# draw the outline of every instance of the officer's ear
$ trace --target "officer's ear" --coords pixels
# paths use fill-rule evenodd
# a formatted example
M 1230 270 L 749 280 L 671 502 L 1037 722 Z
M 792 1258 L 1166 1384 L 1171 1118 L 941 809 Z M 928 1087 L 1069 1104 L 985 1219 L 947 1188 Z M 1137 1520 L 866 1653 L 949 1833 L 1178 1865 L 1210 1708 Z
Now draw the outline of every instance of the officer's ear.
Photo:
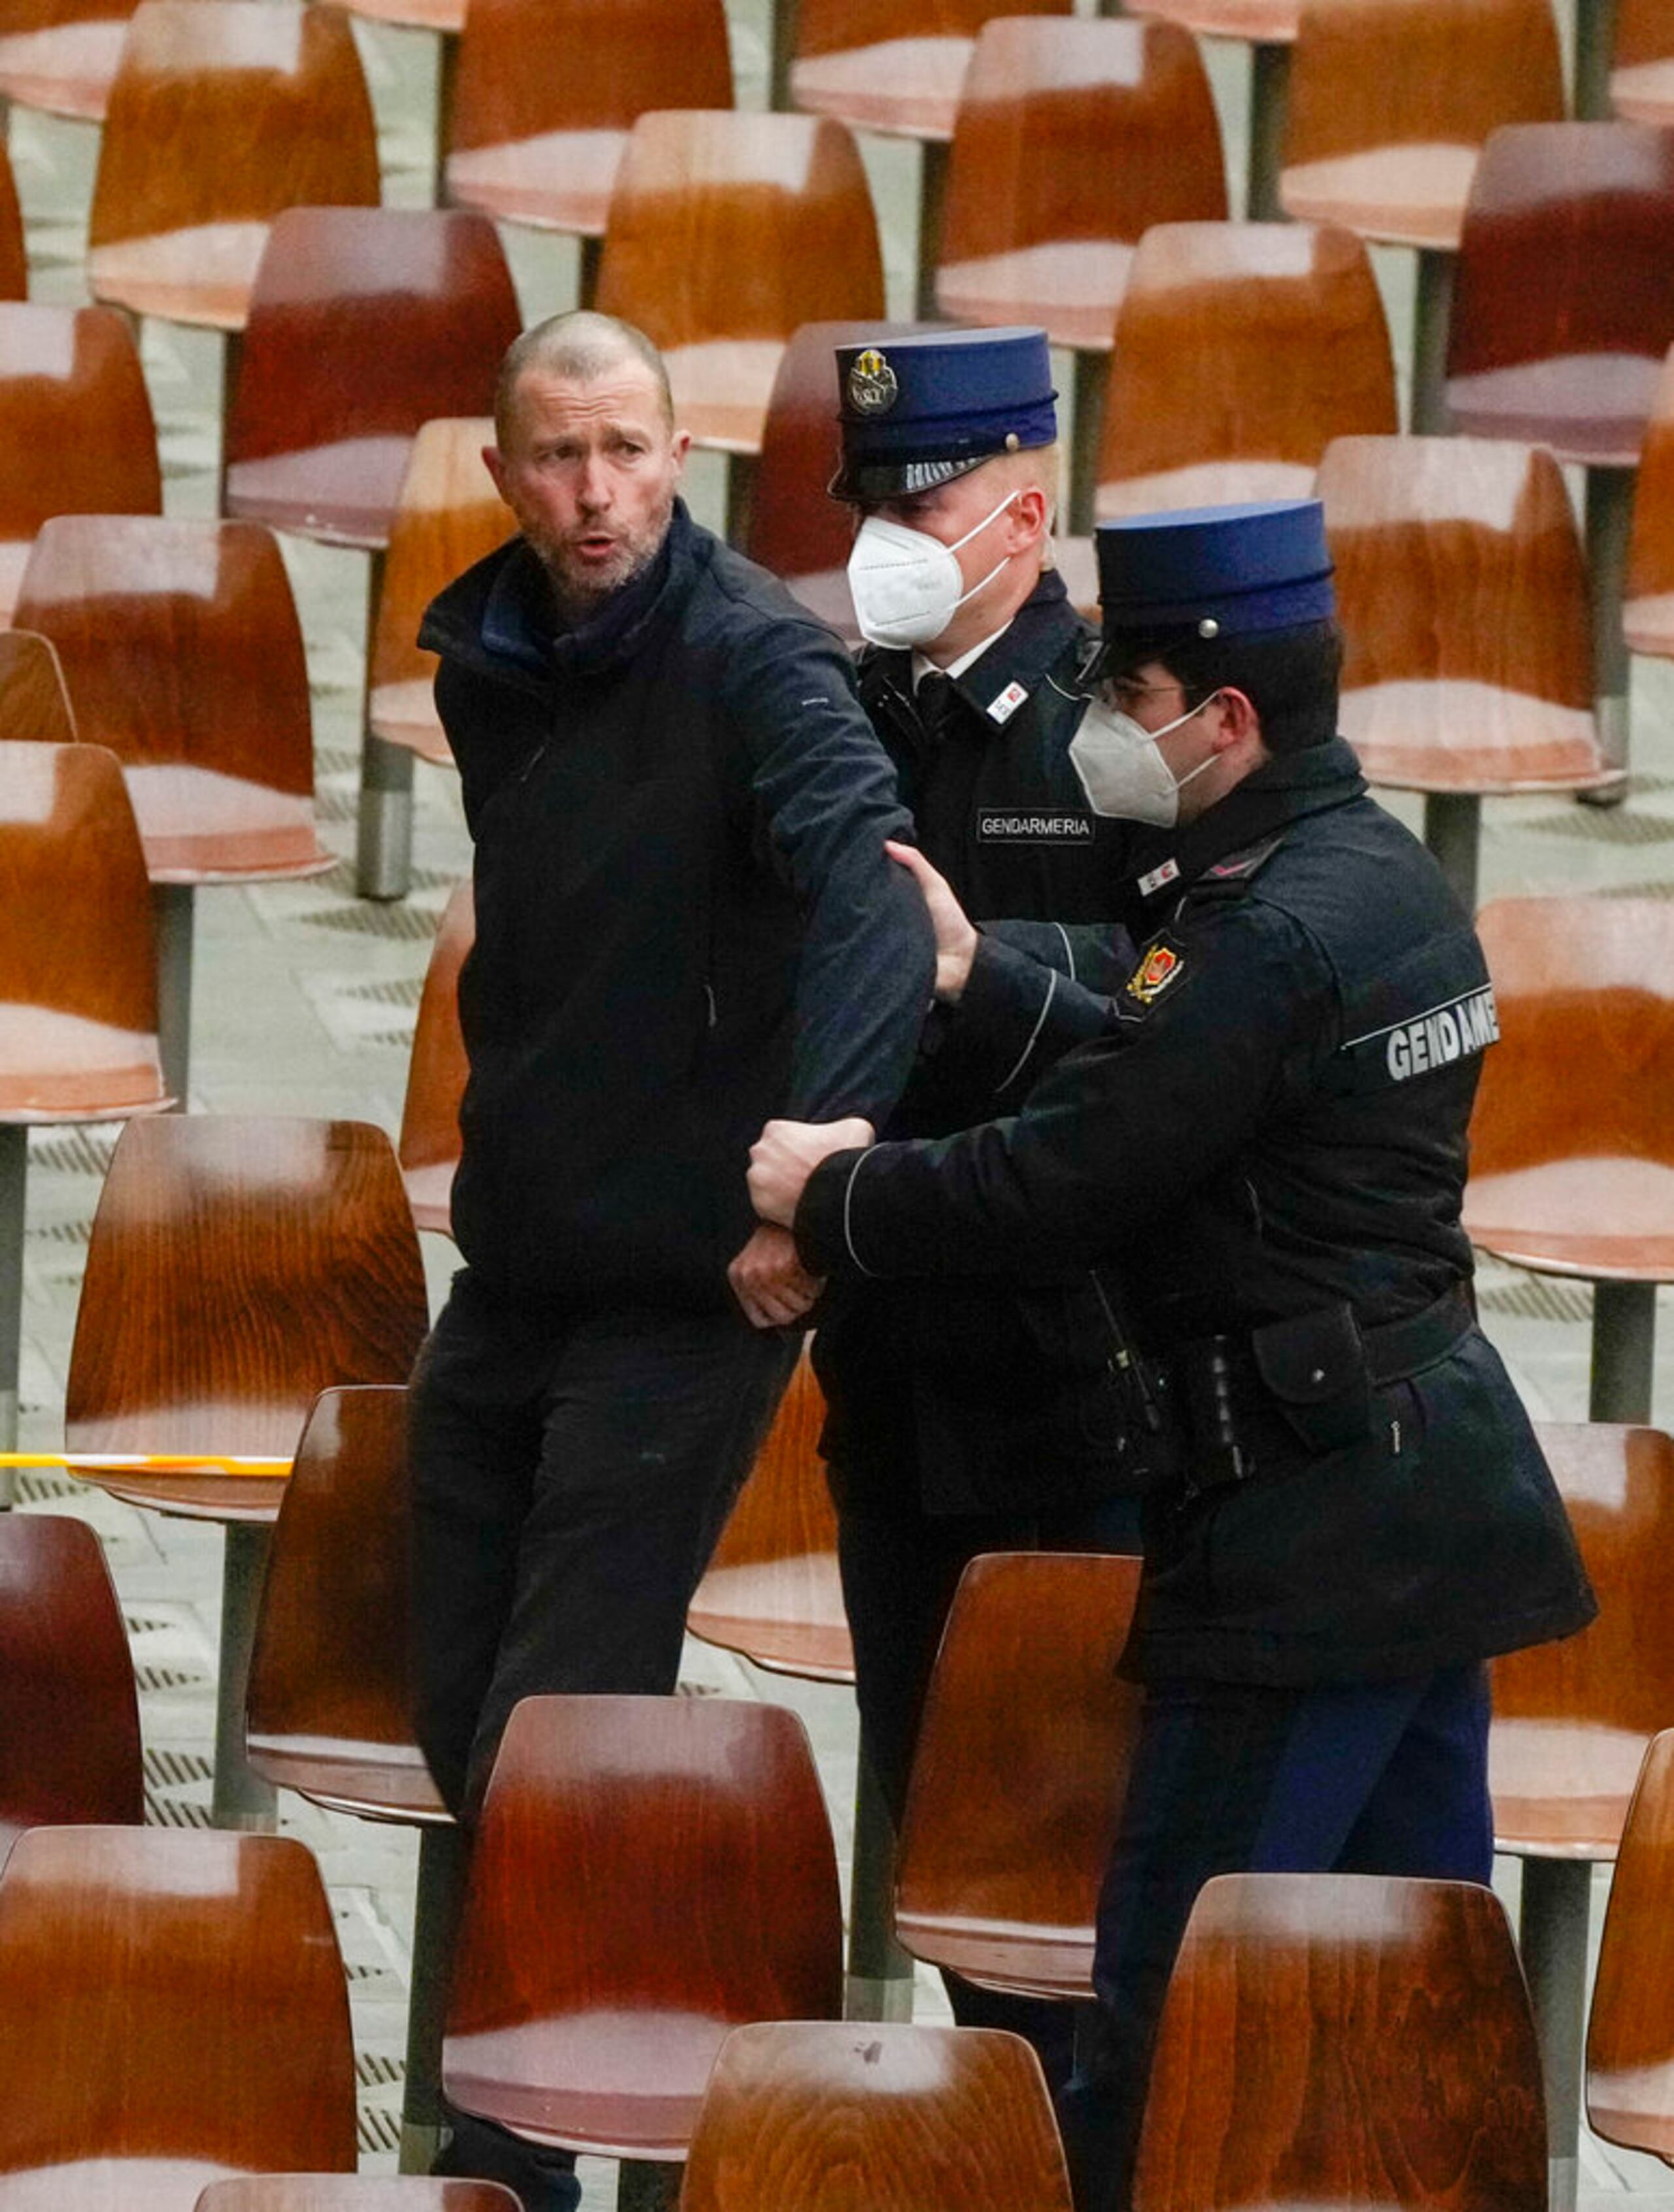
M 1051 502 L 1044 489 L 1035 485 L 1024 485 L 1018 492 L 1013 511 L 1014 550 L 1020 550 L 1044 538 L 1050 531 Z
M 1236 687 L 1227 685 L 1219 688 L 1213 698 L 1219 710 L 1214 738 L 1216 751 L 1226 751 L 1248 738 L 1261 739 L 1260 715 L 1248 696 Z

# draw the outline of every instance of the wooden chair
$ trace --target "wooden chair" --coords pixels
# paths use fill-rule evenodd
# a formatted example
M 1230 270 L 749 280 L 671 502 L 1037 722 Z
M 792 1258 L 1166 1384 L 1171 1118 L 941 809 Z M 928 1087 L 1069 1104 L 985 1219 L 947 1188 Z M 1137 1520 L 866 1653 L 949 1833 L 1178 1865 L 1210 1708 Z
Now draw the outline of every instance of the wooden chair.
M 105 120 L 90 215 L 87 276 L 93 296 L 134 313 L 231 332 L 241 330 L 271 218 L 290 205 L 377 204 L 380 185 L 372 108 L 347 17 L 329 5 L 283 12 L 257 0 L 220 0 L 210 8 L 192 0 L 142 0 L 129 25 Z
M 346 208 L 288 209 L 274 222 L 257 276 L 226 424 L 226 511 L 322 541 L 370 550 L 367 630 L 372 635 L 381 591 L 382 564 L 412 441 L 422 424 L 435 417 L 481 415 L 489 410 L 501 361 L 521 325 L 512 280 L 492 222 L 477 212 Z M 357 882 L 364 896 L 399 897 L 409 885 L 411 824 L 411 754 L 368 732 L 362 762 Z
M 1671 2020 L 1668 1994 L 1674 1983 L 1674 1961 L 1669 1952 L 1671 1895 L 1674 1893 L 1674 1730 L 1662 1730 L 1648 1745 L 1625 1826 L 1604 1928 L 1586 2041 L 1586 2099 L 1589 2125 L 1608 2141 L 1674 2162 L 1674 2020 Z
M 1514 125 L 1493 134 L 1477 169 L 1461 240 L 1447 362 L 1446 401 L 1455 428 L 1466 432 L 1548 444 L 1561 460 L 1586 465 L 1588 563 L 1593 596 L 1597 708 L 1606 758 L 1620 770 L 1627 765 L 1628 668 L 1622 614 L 1636 462 L 1650 417 L 1661 363 L 1674 337 L 1674 133 L 1621 122 Z
M 445 1235 L 451 1232 L 451 1188 L 460 1156 L 459 1113 L 469 1072 L 456 1001 L 460 971 L 474 940 L 474 908 L 472 884 L 466 879 L 455 887 L 443 912 L 429 960 L 414 1034 L 397 1151 L 417 1228 Z
M 189 1089 L 193 905 L 198 885 L 313 876 L 331 869 L 335 858 L 319 839 L 314 821 L 311 708 L 301 631 L 284 565 L 272 533 L 253 523 L 77 514 L 55 516 L 40 526 L 20 586 L 17 621 L 53 641 L 82 737 L 108 746 L 122 760 L 155 890 L 165 1078 L 183 1103 Z
M 0 99 L 58 115 L 97 122 L 102 119 L 134 0 L 9 0 L 0 28 Z
M 689 111 L 642 116 L 632 129 L 612 198 L 597 293 L 600 309 L 637 323 L 665 354 L 678 419 L 698 443 L 736 454 L 758 453 L 775 375 L 786 345 L 799 325 L 815 318 L 882 319 L 885 301 L 877 228 L 864 173 L 851 136 L 841 124 L 802 116 Z
M 32 632 L 0 629 L 0 739 L 70 744 L 78 741 L 75 720 L 55 648 L 49 640 Z
M 9 155 L 3 145 L 0 143 L 0 300 L 20 301 L 27 296 L 27 247 L 21 212 Z
M 1612 14 L 1612 46 L 1609 78 L 1610 110 L 1622 119 L 1655 125 L 1674 125 L 1674 21 L 1665 0 L 1618 0 Z
M 1568 494 L 1557 464 L 1546 450 L 1471 438 L 1342 438 L 1328 448 L 1317 478 L 1332 548 L 1339 611 L 1346 643 L 1340 725 L 1373 782 L 1425 793 L 1425 836 L 1468 909 L 1474 908 L 1482 796 L 1597 787 L 1610 781 L 1593 725 L 1590 618 L 1584 560 Z
M 458 1840 L 414 1736 L 411 1686 L 405 1388 L 374 1385 L 324 1390 L 308 1414 L 278 1509 L 253 1634 L 245 1704 L 246 1741 L 251 1766 L 271 1785 L 292 1790 L 332 1811 L 418 1829 L 420 1843 L 402 2130 L 403 2160 L 422 2171 L 438 2142 L 441 2002 L 461 1869 Z
M 822 2212 L 966 2212 L 1003 2204 L 1012 2212 L 1070 2212 L 1065 2161 L 1038 2057 L 1023 2039 L 992 2029 L 814 2022 L 774 2022 L 735 2027 L 722 2044 L 697 2119 L 680 2197 L 681 2212 L 783 2212 L 783 2207 L 818 2202 Z
M 0 1516 L 0 1865 L 20 1832 L 33 1826 L 77 1823 L 142 1824 L 145 1808 L 137 1697 L 125 1628 L 98 1538 L 86 1522 L 58 1515 L 9 1513 Z
M 472 0 L 460 41 L 444 172 L 447 201 L 505 220 L 577 235 L 583 240 L 581 304 L 589 304 L 597 279 L 597 244 L 605 233 L 611 194 L 630 130 L 641 115 L 659 110 L 732 108 L 734 91 L 726 19 L 719 0 Z
M 441 418 L 421 425 L 412 442 L 392 520 L 371 646 L 367 724 L 375 737 L 441 766 L 454 764 L 431 696 L 438 659 L 417 647 L 417 636 L 424 610 L 443 586 L 512 535 L 512 518 L 495 491 L 480 455 L 495 437 L 490 416 Z
M 1574 2199 L 1581 2094 L 1592 1867 L 1616 1857 L 1643 1754 L 1655 1733 L 1674 1721 L 1674 1638 L 1668 1634 L 1663 1565 L 1674 1537 L 1674 1441 L 1659 1431 L 1594 1423 L 1546 1425 L 1538 1431 L 1601 1605 L 1598 1618 L 1580 1635 L 1508 1655 L 1494 1662 L 1490 1771 L 1498 1850 L 1522 1860 L 1520 1941 L 1546 2059 L 1546 2095 L 1556 2202 Z
M 762 2019 L 836 2019 L 841 2006 L 841 1924 L 835 1859 L 824 1805 L 802 1723 L 783 1708 L 723 1700 L 594 1696 L 527 1698 L 514 1710 L 494 1768 L 473 1847 L 447 2007 L 443 2083 L 451 2104 L 541 2142 L 646 2162 L 682 2160 L 712 2064 L 727 2027 Z
M 1452 265 L 1478 155 L 1489 134 L 1501 125 L 1561 120 L 1566 101 L 1551 0 L 1303 0 L 1291 60 L 1279 194 L 1284 210 L 1300 219 L 1340 224 L 1367 239 L 1415 247 L 1418 258 L 1410 422 L 1415 431 L 1446 430 L 1443 393 Z
M 32 304 L 0 304 L 0 441 L 7 459 L 0 476 L 0 623 L 12 620 L 17 593 L 34 535 L 47 519 L 67 513 L 159 515 L 162 507 L 156 432 L 133 333 L 122 315 L 108 308 Z
M 1117 323 L 1105 406 L 1095 511 L 1101 519 L 1172 507 L 1311 495 L 1318 461 L 1335 436 L 1392 434 L 1398 426 L 1387 326 L 1364 244 L 1343 229 L 1300 224 L 1196 224 L 1158 225 L 1141 240 Z
M 194 2212 L 519 2212 L 519 2198 L 498 2183 L 477 2180 L 362 2175 L 291 2174 L 254 2178 L 215 2184 L 199 2196 Z
M 1547 2212 L 1540 2065 L 1528 2002 L 1503 1909 L 1491 1891 L 1470 1884 L 1360 1875 L 1308 1874 L 1220 1875 L 1199 1892 L 1168 1990 L 1153 2066 L 1134 2193 L 1135 2212 L 1205 2212 L 1259 2204 L 1403 2207 L 1405 2212 Z
M 1116 316 L 1140 236 L 1154 223 L 1225 219 L 1227 205 L 1220 131 L 1207 76 L 1192 38 L 1173 23 L 1025 15 L 989 21 L 976 42 L 953 134 L 935 280 L 936 306 L 954 320 L 987 325 L 1038 325 L 1076 356 L 1070 528 L 1089 528 L 1099 409 Z
M 981 1557 L 966 1567 L 943 1634 L 920 1729 L 897 1866 L 896 1932 L 909 1951 L 985 1986 L 1050 1997 L 1090 1999 L 1094 1910 L 1116 1832 L 1138 1719 L 1141 1692 L 1115 1675 L 1137 1595 L 1140 1561 L 1118 1556 L 1022 1553 Z
M 215 1792 L 216 1824 L 253 1826 L 271 1818 L 273 1795 L 245 1761 L 243 1717 L 249 1648 L 271 1524 L 283 1493 L 283 1479 L 147 1472 L 109 1463 L 125 1455 L 224 1454 L 289 1461 L 315 1397 L 333 1384 L 405 1382 L 428 1324 L 422 1262 L 392 1146 L 381 1132 L 361 1122 L 171 1115 L 128 1128 L 117 1146 L 94 1218 L 68 1375 L 65 1441 L 84 1474 L 128 1503 L 226 1524 Z
M 31 1124 L 117 1120 L 159 1111 L 168 1104 L 157 1031 L 156 971 L 149 898 L 139 838 L 118 763 L 98 747 L 11 740 L 14 729 L 33 738 L 37 726 L 27 706 L 0 680 L 0 1451 L 16 1449 L 29 1129 Z M 0 1484 L 0 1502 L 9 1502 L 9 1482 Z
M 1671 347 L 1659 375 L 1636 475 L 1622 611 L 1624 641 L 1631 651 L 1657 657 L 1674 657 L 1674 347 Z
M 1464 1223 L 1474 1243 L 1500 1258 L 1540 1273 L 1592 1279 L 1594 1301 L 1590 1419 L 1639 1422 L 1650 1419 L 1656 1283 L 1674 1279 L 1674 1203 L 1669 1196 L 1674 1141 L 1674 915 L 1659 899 L 1572 896 L 1494 902 L 1477 917 L 1499 1005 L 1500 1043 L 1487 1055 L 1471 1127 L 1471 1175 L 1464 1194 Z
M 913 0 L 911 6 L 889 6 L 885 0 L 802 0 L 795 18 L 795 48 L 789 64 L 789 93 L 796 108 L 832 118 L 851 127 L 928 141 L 951 141 L 968 67 L 979 33 L 997 15 L 1068 15 L 1059 0 L 1034 0 L 1034 4 L 1014 7 L 991 0 Z
M 313 1856 L 295 1839 L 113 1827 L 33 1829 L 17 1839 L 0 1881 L 0 2009 L 10 2091 L 0 2112 L 0 2199 L 74 2212 L 180 2212 L 205 2185 L 233 2173 L 310 2166 L 352 2171 L 357 2156 L 354 2057 L 344 1973 L 327 1897 Z
M 1242 213 L 1251 221 L 1274 221 L 1282 215 L 1278 190 L 1281 155 L 1286 125 L 1291 51 L 1297 35 L 1300 0 L 1147 0 L 1145 15 L 1174 24 L 1198 36 L 1239 41 L 1250 45 L 1250 88 L 1247 105 L 1247 161 Z

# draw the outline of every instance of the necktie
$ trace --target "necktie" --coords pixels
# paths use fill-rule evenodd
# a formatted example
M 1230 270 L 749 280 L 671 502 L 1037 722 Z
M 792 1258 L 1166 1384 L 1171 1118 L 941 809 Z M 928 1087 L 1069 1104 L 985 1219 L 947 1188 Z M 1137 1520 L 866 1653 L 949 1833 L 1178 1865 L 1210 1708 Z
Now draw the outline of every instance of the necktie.
M 927 741 L 934 746 L 949 734 L 958 711 L 959 695 L 953 679 L 942 672 L 932 670 L 921 678 L 915 694 L 915 708 Z

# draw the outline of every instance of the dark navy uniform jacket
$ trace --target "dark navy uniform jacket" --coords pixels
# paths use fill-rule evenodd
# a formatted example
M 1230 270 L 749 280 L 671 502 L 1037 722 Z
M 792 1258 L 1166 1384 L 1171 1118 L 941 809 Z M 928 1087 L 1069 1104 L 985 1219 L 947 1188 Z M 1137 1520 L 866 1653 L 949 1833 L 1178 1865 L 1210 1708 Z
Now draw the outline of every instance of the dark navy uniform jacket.
M 1106 1262 L 1120 1268 L 1142 1338 L 1159 1356 L 1223 1334 L 1245 1367 L 1261 1329 L 1348 1309 L 1367 1335 L 1426 1312 L 1468 1285 L 1472 1258 L 1458 1218 L 1479 1056 L 1494 1035 L 1491 988 L 1476 935 L 1424 848 L 1367 795 L 1351 750 L 1340 740 L 1268 762 L 1195 823 L 1136 843 L 1129 911 L 1141 949 L 1112 1001 L 986 939 L 959 1016 L 990 1048 L 992 1120 L 960 1135 L 837 1156 L 812 1177 L 795 1225 L 808 1265 L 867 1277 L 990 1277 Z M 1275 1682 L 1373 1680 L 1460 1663 L 1577 1629 L 1593 1603 L 1549 1474 L 1498 1356 L 1468 1325 L 1426 1365 L 1373 1391 L 1361 1434 L 1330 1449 L 1304 1443 L 1263 1379 L 1257 1472 L 1244 1481 L 1194 1481 L 1193 1462 L 1147 1499 L 1147 1570 L 1130 1663 L 1141 1674 Z
M 1112 1436 L 1081 1418 L 1076 1377 L 1101 1376 L 1110 1341 L 1085 1269 L 1068 1269 L 1022 1293 L 1012 1284 L 839 1285 L 822 1305 L 813 1355 L 829 1406 L 823 1445 L 843 1502 L 914 1499 L 936 1513 L 1019 1509 L 1102 1491 L 1115 1471 Z M 861 697 L 894 763 L 920 845 L 971 913 L 1033 918 L 1039 927 L 1017 933 L 1102 990 L 1125 973 L 1126 939 L 1111 935 L 1127 829 L 1093 815 L 1067 752 L 1087 701 L 1080 678 L 1094 640 L 1050 570 L 1000 638 L 956 680 L 954 711 L 936 736 L 926 732 L 914 702 L 910 653 L 868 648 L 860 664 Z M 887 1130 L 892 1137 L 941 1133 L 965 1127 L 989 1111 L 985 1059 L 969 1066 L 955 1027 L 933 1018 L 917 1070 Z

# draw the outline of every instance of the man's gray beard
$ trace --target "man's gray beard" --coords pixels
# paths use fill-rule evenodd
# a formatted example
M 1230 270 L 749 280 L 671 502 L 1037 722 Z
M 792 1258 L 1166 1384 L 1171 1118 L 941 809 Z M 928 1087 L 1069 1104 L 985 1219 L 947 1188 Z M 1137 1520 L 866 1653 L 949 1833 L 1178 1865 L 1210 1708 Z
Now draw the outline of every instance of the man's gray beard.
M 568 626 L 576 626 L 597 612 L 612 598 L 643 575 L 660 554 L 672 525 L 673 501 L 672 495 L 654 542 L 636 561 L 625 576 L 594 589 L 576 589 L 553 557 L 538 544 L 533 548 L 545 572 L 559 617 Z

